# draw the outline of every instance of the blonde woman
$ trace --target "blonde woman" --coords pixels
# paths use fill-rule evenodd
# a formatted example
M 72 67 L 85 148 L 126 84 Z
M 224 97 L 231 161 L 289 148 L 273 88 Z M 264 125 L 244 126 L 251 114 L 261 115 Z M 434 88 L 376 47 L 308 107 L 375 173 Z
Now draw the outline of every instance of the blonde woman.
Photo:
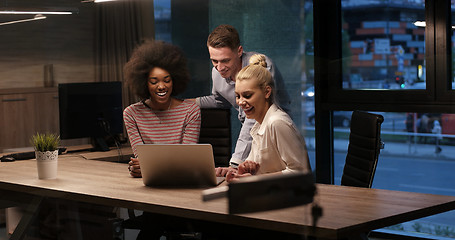
M 307 151 L 304 139 L 300 134 L 291 117 L 274 103 L 274 89 L 272 77 L 270 73 L 266 68 L 267 66 L 264 55 L 257 54 L 250 58 L 250 65 L 246 66 L 237 74 L 235 88 L 236 102 L 242 109 L 245 113 L 247 118 L 256 120 L 255 124 L 252 128 L 250 132 L 253 139 L 250 153 L 246 160 L 241 164 L 237 170 L 231 168 L 226 177 L 227 181 L 231 181 L 243 177 L 257 174 L 282 173 L 297 171 L 310 172 L 311 170 Z

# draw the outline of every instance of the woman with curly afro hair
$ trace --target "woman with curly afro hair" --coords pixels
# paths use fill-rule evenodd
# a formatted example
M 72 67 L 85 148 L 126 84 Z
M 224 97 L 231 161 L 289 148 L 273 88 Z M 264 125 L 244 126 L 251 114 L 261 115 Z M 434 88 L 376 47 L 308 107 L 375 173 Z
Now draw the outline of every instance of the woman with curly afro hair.
M 135 49 L 130 59 L 126 64 L 124 68 L 125 78 L 128 85 L 132 90 L 141 100 L 129 106 L 125 109 L 123 114 L 125 125 L 135 157 L 130 160 L 128 170 L 133 177 L 142 177 L 136 149 L 137 144 L 190 144 L 197 143 L 199 138 L 200 124 L 200 108 L 194 103 L 188 100 L 182 100 L 174 97 L 185 90 L 190 78 L 186 59 L 183 53 L 178 47 L 171 44 L 160 41 L 147 40 Z

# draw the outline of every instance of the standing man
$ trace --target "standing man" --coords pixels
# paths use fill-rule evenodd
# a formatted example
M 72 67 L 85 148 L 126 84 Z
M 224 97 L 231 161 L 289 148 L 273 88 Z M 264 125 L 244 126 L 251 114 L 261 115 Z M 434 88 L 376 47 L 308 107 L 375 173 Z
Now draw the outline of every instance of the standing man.
M 211 61 L 213 65 L 212 72 L 212 76 L 213 86 L 211 95 L 196 98 L 196 103 L 202 108 L 230 108 L 232 105 L 238 112 L 238 119 L 242 122 L 242 127 L 235 148 L 235 150 L 230 160 L 230 167 L 235 168 L 247 158 L 250 152 L 252 138 L 250 134 L 250 128 L 255 124 L 255 119 L 246 119 L 245 114 L 241 108 L 236 104 L 235 87 L 235 77 L 240 70 L 249 64 L 249 60 L 252 55 L 257 54 L 256 52 L 244 52 L 240 42 L 239 34 L 233 26 L 227 25 L 220 25 L 214 29 L 208 37 L 207 45 Z M 271 72 L 275 86 L 278 106 L 289 112 L 290 99 L 285 89 L 285 86 L 281 74 L 270 58 L 266 57 L 267 69 Z M 229 168 L 217 168 L 217 176 L 224 176 Z

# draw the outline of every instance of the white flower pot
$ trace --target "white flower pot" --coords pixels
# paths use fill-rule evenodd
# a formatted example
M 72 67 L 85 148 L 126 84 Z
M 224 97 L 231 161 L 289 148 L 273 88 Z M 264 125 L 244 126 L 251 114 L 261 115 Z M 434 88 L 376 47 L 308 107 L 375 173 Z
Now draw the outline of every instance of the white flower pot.
M 38 178 L 41 179 L 55 179 L 57 176 L 58 150 L 54 150 L 56 151 L 49 151 L 43 152 L 39 151 L 35 151 L 35 155 L 37 163 L 38 174 Z

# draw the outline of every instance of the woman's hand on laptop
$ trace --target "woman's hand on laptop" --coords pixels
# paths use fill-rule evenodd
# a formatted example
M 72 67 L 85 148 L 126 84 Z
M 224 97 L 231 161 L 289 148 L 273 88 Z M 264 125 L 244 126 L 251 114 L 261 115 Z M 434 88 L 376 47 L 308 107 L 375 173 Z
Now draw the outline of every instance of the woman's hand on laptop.
M 131 157 L 129 163 L 127 164 L 129 164 L 128 168 L 131 176 L 136 177 L 142 177 L 141 172 L 141 171 L 138 159 L 136 158 Z
M 215 167 L 215 172 L 217 177 L 225 177 L 229 170 L 233 168 L 230 167 L 217 167 L 216 169 Z
M 246 161 L 241 164 L 240 164 L 238 169 L 230 168 L 229 168 L 227 173 L 226 176 L 226 181 L 229 182 L 233 181 L 238 180 L 243 177 L 246 177 L 254 175 L 258 172 L 260 166 L 259 163 L 257 163 L 253 161 Z
M 247 173 L 239 174 L 239 171 L 236 169 L 232 168 L 231 167 L 226 175 L 226 179 L 225 179 L 228 183 L 231 182 L 236 181 L 243 177 L 253 176 L 251 175 L 253 174 Z
M 230 182 L 233 181 L 238 180 L 238 176 L 239 177 L 237 173 L 237 169 L 232 168 L 228 168 L 228 172 L 226 174 L 226 179 L 225 177 L 226 182 Z
M 253 161 L 247 160 L 239 165 L 238 170 L 238 174 L 243 175 L 241 174 L 250 173 L 251 175 L 255 175 L 258 171 L 260 167 L 260 164 Z

